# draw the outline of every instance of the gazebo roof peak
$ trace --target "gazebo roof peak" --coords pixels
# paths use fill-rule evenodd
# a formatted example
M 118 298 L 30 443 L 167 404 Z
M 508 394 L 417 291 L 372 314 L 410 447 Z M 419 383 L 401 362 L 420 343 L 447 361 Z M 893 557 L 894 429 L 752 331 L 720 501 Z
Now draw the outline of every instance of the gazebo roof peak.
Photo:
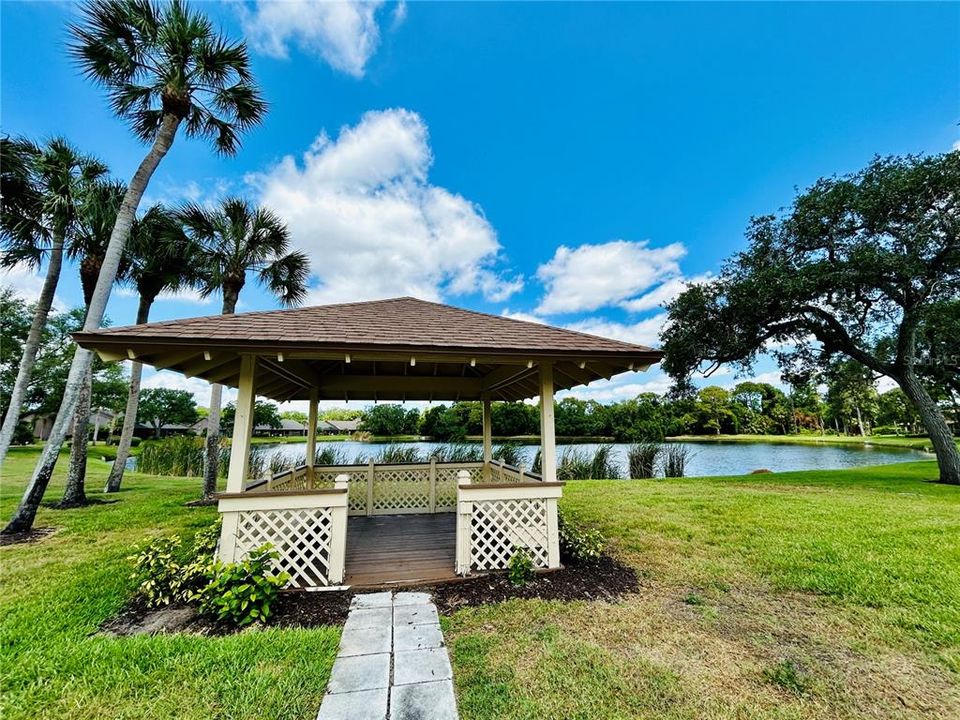
M 513 400 L 535 397 L 539 390 L 534 376 L 542 363 L 556 366 L 556 389 L 569 388 L 630 370 L 643 370 L 660 360 L 663 354 L 648 347 L 543 324 L 499 316 L 409 297 L 182 319 L 74 333 L 76 342 L 110 360 L 129 359 L 236 387 L 242 355 L 259 355 L 258 393 L 280 400 L 301 399 L 316 389 L 324 399 L 390 400 L 477 399 L 485 395 L 498 399 Z
M 194 342 L 259 346 L 293 345 L 300 346 L 386 346 L 402 348 L 467 349 L 498 352 L 517 351 L 590 353 L 602 352 L 661 355 L 648 347 L 543 324 L 461 308 L 406 296 L 388 299 L 179 319 L 76 333 L 75 337 L 81 344 L 120 341 L 124 339 L 182 345 Z

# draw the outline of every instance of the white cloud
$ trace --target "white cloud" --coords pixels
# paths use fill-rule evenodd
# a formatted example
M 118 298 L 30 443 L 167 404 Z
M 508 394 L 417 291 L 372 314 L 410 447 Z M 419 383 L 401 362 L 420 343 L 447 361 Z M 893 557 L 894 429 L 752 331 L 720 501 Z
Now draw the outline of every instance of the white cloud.
M 494 230 L 478 205 L 458 194 L 429 183 L 428 175 L 433 159 L 426 125 L 418 114 L 401 108 L 366 113 L 356 126 L 343 128 L 335 140 L 322 133 L 299 162 L 289 155 L 267 172 L 247 178 L 260 189 L 260 202 L 276 211 L 288 224 L 294 245 L 306 252 L 320 284 L 312 290 L 309 302 L 324 303 L 409 295 L 431 300 L 480 291 L 489 300 L 503 301 L 523 287 L 522 277 L 503 277 L 496 269 L 501 248 Z
M 213 303 L 214 297 L 212 296 L 202 297 L 198 290 L 190 289 L 186 289 L 175 292 L 167 291 L 162 292 L 156 297 L 155 302 L 180 302 L 199 305 L 207 305 Z M 115 296 L 125 298 L 133 298 L 138 297 L 138 293 L 134 288 L 128 287 L 121 287 L 114 291 Z
M 376 51 L 380 43 L 380 31 L 377 14 L 384 4 L 381 0 L 366 2 L 349 1 L 337 2 L 318 2 L 314 0 L 258 0 L 252 11 L 244 5 L 241 14 L 241 21 L 245 33 L 255 50 L 276 58 L 287 58 L 291 46 L 296 46 L 302 51 L 319 57 L 338 70 L 358 78 L 364 76 L 366 64 Z M 397 27 L 404 19 L 407 11 L 405 5 L 400 5 L 393 12 L 393 26 Z
M 18 265 L 4 270 L 0 271 L 0 287 L 9 288 L 18 296 L 28 303 L 34 303 L 38 301 L 41 293 L 45 277 L 31 268 L 22 265 Z M 66 310 L 67 306 L 61 298 L 55 294 L 52 305 L 52 310 L 59 312 Z
M 198 406 L 209 407 L 211 383 L 199 378 L 189 378 L 177 372 L 160 370 L 143 379 L 142 388 L 164 388 L 178 390 L 186 390 L 192 394 Z M 234 388 L 223 387 L 222 405 L 235 401 L 237 392 Z
M 600 244 L 586 244 L 572 249 L 565 246 L 558 247 L 553 258 L 538 268 L 537 276 L 546 287 L 546 293 L 537 309 L 539 313 L 550 314 L 587 311 L 620 304 L 666 280 L 681 276 L 678 262 L 687 252 L 680 242 L 657 248 L 650 247 L 648 241 L 618 240 Z
M 512 319 L 541 324 L 548 324 L 545 320 L 533 314 L 520 311 L 515 312 L 505 308 L 501 313 L 501 316 Z
M 688 278 L 682 277 L 674 277 L 666 280 L 650 291 L 639 297 L 623 301 L 620 306 L 629 311 L 636 313 L 659 308 L 671 302 L 691 284 L 707 282 L 712 279 L 712 275 L 709 273 Z
M 960 140 L 958 140 L 953 143 L 952 148 L 953 151 L 960 151 Z
M 622 323 L 601 318 L 592 318 L 565 325 L 568 329 L 609 338 L 642 345 L 655 346 L 659 343 L 659 334 L 667 319 L 666 313 L 662 313 L 635 323 Z
M 654 393 L 661 395 L 667 392 L 671 386 L 670 377 L 657 372 L 648 379 L 636 373 L 627 373 L 608 380 L 598 380 L 587 386 L 581 386 L 557 393 L 557 398 L 574 397 L 583 400 L 592 400 L 602 403 L 610 403 L 633 398 L 642 393 Z

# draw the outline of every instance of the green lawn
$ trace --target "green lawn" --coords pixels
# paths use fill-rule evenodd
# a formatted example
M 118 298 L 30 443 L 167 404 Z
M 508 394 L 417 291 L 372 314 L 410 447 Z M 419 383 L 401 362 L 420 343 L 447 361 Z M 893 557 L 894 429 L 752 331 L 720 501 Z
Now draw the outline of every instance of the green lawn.
M 153 535 L 178 531 L 190 532 L 214 520 L 215 508 L 184 508 L 183 503 L 198 496 L 199 479 L 152 478 L 129 473 L 116 503 L 69 511 L 41 510 L 36 526 L 58 526 L 59 532 L 38 544 L 0 548 L 0 644 L 3 660 L 0 718 L 158 718 L 315 718 L 339 641 L 339 628 L 304 631 L 285 630 L 249 631 L 231 637 L 163 636 L 112 639 L 95 635 L 99 624 L 120 608 L 130 587 L 128 558 L 134 545 Z M 14 450 L 4 467 L 0 511 L 5 519 L 11 513 L 38 453 Z M 99 490 L 105 482 L 107 464 L 92 459 L 88 466 L 89 489 Z M 47 498 L 58 499 L 67 456 L 63 456 Z
M 937 474 L 934 463 L 921 462 L 838 472 L 812 472 L 727 478 L 660 481 L 585 481 L 568 483 L 562 505 L 599 526 L 613 540 L 615 551 L 642 574 L 640 595 L 618 604 L 521 602 L 460 612 L 446 622 L 464 718 L 751 718 L 960 717 L 960 489 L 927 482 Z
M 605 530 L 617 554 L 641 574 L 641 592 L 619 603 L 518 601 L 459 612 L 444 620 L 452 655 L 462 718 L 950 718 L 960 711 L 960 489 L 927 482 L 937 474 L 932 461 L 853 470 L 687 480 L 571 482 L 562 504 Z M 318 708 L 339 637 L 339 629 L 249 631 L 227 638 L 177 636 L 110 639 L 95 634 L 97 626 L 124 603 L 131 547 L 154 533 L 195 530 L 214 518 L 214 509 L 182 507 L 197 494 L 199 481 L 129 475 L 117 503 L 67 511 L 42 510 L 37 523 L 61 528 L 40 544 L 1 548 L 0 637 L 3 661 L 0 715 L 5 718 L 313 718 Z M 16 450 L 4 470 L 0 513 L 10 515 L 37 453 Z M 90 489 L 101 488 L 107 465 L 93 458 L 90 463 Z
M 743 434 L 741 435 L 695 435 L 675 436 L 668 439 L 672 441 L 699 442 L 786 444 L 816 445 L 831 444 L 861 446 L 866 445 L 897 448 L 905 448 L 933 452 L 929 438 L 920 436 L 881 435 L 859 436 L 806 434 L 788 435 L 757 435 Z M 960 447 L 960 438 L 956 442 Z

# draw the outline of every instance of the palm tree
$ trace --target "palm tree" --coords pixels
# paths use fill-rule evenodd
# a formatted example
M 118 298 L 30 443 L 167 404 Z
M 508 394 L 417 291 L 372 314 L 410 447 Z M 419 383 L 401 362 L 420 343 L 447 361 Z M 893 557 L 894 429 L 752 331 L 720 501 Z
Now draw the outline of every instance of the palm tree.
M 10 400 L 0 433 L 0 465 L 4 460 L 20 418 L 20 411 L 30 383 L 41 339 L 53 301 L 61 272 L 64 247 L 75 230 L 78 207 L 94 181 L 107 172 L 106 166 L 90 156 L 82 154 L 61 138 L 52 139 L 41 148 L 24 139 L 1 138 L 0 144 L 0 190 L 3 200 L 0 216 L 0 266 L 7 267 L 22 264 L 38 268 L 46 256 L 47 267 Z
M 81 285 L 85 306 L 85 313 L 89 313 L 92 300 L 106 255 L 113 226 L 127 189 L 121 181 L 101 181 L 94 184 L 80 209 L 76 232 L 67 247 L 67 257 L 78 264 Z M 91 405 L 93 363 L 88 365 L 72 420 L 72 443 L 65 490 L 58 507 L 63 508 L 77 507 L 86 504 L 85 488 L 86 450 Z M 128 270 L 128 253 L 124 252 L 116 277 L 122 281 Z
M 297 305 L 304 299 L 309 271 L 307 257 L 299 251 L 289 252 L 289 236 L 286 226 L 276 214 L 264 207 L 254 207 L 244 199 L 231 198 L 222 201 L 218 208 L 211 210 L 195 205 L 188 205 L 181 210 L 180 216 L 184 226 L 200 247 L 205 281 L 200 291 L 205 297 L 219 291 L 222 295 L 222 314 L 233 314 L 241 291 L 245 285 L 248 271 L 255 273 L 257 280 L 271 292 L 284 305 Z M 203 493 L 204 498 L 209 498 L 216 490 L 219 444 L 219 431 L 222 385 L 212 384 L 208 418 Z
M 181 124 L 188 136 L 210 139 L 219 154 L 233 155 L 239 147 L 239 135 L 260 122 L 268 109 L 251 75 L 246 43 L 229 41 L 215 30 L 207 17 L 188 8 L 182 0 L 161 4 L 148 0 L 90 0 L 80 11 L 81 20 L 69 27 L 73 38 L 69 50 L 87 77 L 105 88 L 114 113 L 128 122 L 136 136 L 152 145 L 131 179 L 116 219 L 83 329 L 90 332 L 100 326 L 139 203 L 156 168 L 171 147 Z M 47 442 L 18 507 L 3 533 L 29 531 L 52 474 L 92 358 L 91 352 L 78 348 L 71 366 L 61 406 Z
M 184 232 L 175 214 L 158 203 L 134 223 L 128 245 L 130 266 L 127 277 L 137 291 L 139 297 L 136 324 L 147 323 L 151 307 L 159 294 L 166 291 L 176 291 L 198 286 L 201 278 L 199 263 L 195 261 L 199 250 Z M 119 491 L 130 449 L 138 412 L 142 364 L 134 361 L 131 366 L 129 391 L 116 458 L 112 466 L 104 491 L 109 493 Z

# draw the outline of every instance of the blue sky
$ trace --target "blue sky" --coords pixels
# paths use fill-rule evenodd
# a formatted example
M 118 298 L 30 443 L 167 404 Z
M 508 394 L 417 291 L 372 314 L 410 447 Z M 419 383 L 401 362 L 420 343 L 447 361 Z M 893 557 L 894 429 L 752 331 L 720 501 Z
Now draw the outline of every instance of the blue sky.
M 236 158 L 218 158 L 203 144 L 179 138 L 150 184 L 148 202 L 215 201 L 226 194 L 241 194 L 271 206 L 288 221 L 295 243 L 312 257 L 312 303 L 409 294 L 500 314 L 531 318 L 653 345 L 662 321 L 660 305 L 688 280 L 716 274 L 723 259 L 742 247 L 748 217 L 774 211 L 820 176 L 857 170 L 875 155 L 943 152 L 957 144 L 960 115 L 960 5 L 911 3 L 505 4 L 490 3 L 318 4 L 305 2 L 207 3 L 201 5 L 231 37 L 245 36 L 251 45 L 254 72 L 272 106 L 264 125 L 248 134 Z M 128 179 L 145 150 L 109 111 L 99 90 L 81 78 L 64 55 L 65 25 L 77 12 L 69 3 L 3 2 L 0 6 L 0 81 L 3 132 L 39 138 L 60 134 L 106 161 L 119 178 Z M 667 387 L 661 373 L 654 371 L 595 384 L 579 395 L 608 400 Z M 220 304 L 183 296 L 156 304 L 153 320 L 216 313 Z M 135 301 L 116 291 L 107 313 L 115 325 L 133 321 Z M 81 302 L 75 268 L 66 268 L 57 296 L 62 305 Z M 274 307 L 273 301 L 251 282 L 241 298 L 242 310 Z M 207 392 L 201 383 L 163 373 L 146 381 Z M 0 280 L 35 294 L 38 280 L 21 271 Z M 762 362 L 757 373 L 772 379 L 773 365 Z

